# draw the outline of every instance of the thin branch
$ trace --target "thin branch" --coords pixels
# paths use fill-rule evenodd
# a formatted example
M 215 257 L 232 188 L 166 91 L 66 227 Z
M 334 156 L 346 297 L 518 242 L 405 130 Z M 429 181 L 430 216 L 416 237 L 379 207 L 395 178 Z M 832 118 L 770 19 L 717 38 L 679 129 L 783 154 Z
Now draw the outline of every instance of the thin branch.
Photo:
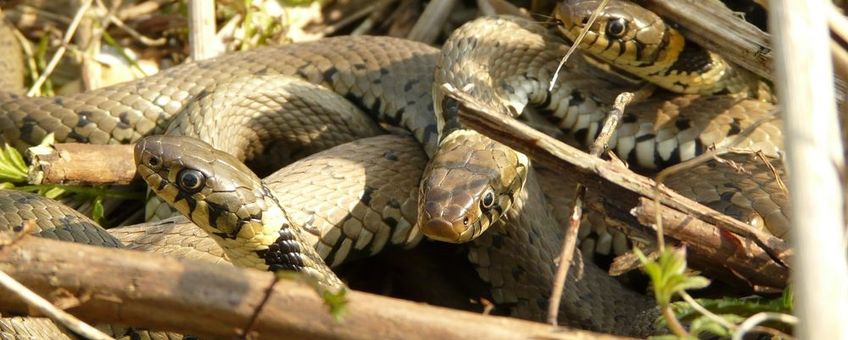
M 79 335 L 89 339 L 98 339 L 107 340 L 113 338 L 103 333 L 97 329 L 83 322 L 72 315 L 58 308 L 11 277 L 0 269 L 0 285 L 13 293 L 26 303 L 40 313 L 48 317 L 52 320 L 66 327 Z
M 379 3 L 374 2 L 350 14 L 345 16 L 341 19 L 331 25 L 325 26 L 321 31 L 321 35 L 326 36 L 331 35 L 341 29 L 351 24 L 352 23 L 367 17 L 377 9 Z
M 44 71 L 34 83 L 27 93 L 27 96 L 32 96 L 36 94 L 44 82 L 52 73 L 66 51 L 68 45 L 87 10 L 91 7 L 92 0 L 83 0 L 65 33 L 61 44 L 49 62 Z
M 608 149 L 609 140 L 616 131 L 623 116 L 626 105 L 630 104 L 637 95 L 629 92 L 625 92 L 618 95 L 615 100 L 598 136 L 590 147 L 589 149 L 589 153 L 594 156 L 600 156 L 604 151 Z
M 165 38 L 151 38 L 144 35 L 132 28 L 128 26 L 125 22 L 115 15 L 109 13 L 108 20 L 122 30 L 138 41 L 145 45 L 150 46 L 163 46 L 167 42 Z
M 575 250 L 578 232 L 581 224 L 583 199 L 585 195 L 585 187 L 578 184 L 576 190 L 577 191 L 572 209 L 572 214 L 569 221 L 563 241 L 558 263 L 556 275 L 552 287 L 552 291 L 548 301 L 547 322 L 552 325 L 556 326 L 558 321 L 558 314 L 562 295 L 565 288 L 565 283 Z
M 556 275 L 552 287 L 552 293 L 549 299 L 548 312 L 548 322 L 553 325 L 557 324 L 558 312 L 562 294 L 575 251 L 577 236 L 582 218 L 582 206 L 586 191 L 584 186 L 578 184 L 576 188 L 575 200 L 572 209 L 572 215 L 569 220 L 562 246 Z M 625 92 L 618 95 L 608 115 L 598 136 L 592 144 L 590 154 L 595 157 L 599 157 L 602 152 L 608 148 L 609 140 L 617 129 L 624 113 L 625 108 L 637 95 L 629 92 Z

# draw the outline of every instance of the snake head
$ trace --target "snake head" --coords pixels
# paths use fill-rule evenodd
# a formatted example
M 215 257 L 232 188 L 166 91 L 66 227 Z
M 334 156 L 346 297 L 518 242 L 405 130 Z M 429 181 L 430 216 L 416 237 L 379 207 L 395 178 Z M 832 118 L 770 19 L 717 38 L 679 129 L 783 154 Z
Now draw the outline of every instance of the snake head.
M 659 57 L 673 32 L 669 28 L 660 17 L 650 11 L 632 3 L 618 0 L 612 0 L 602 9 L 594 23 L 590 27 L 585 37 L 580 43 L 580 47 L 595 57 L 612 64 L 624 66 L 638 66 L 647 65 Z M 567 0 L 559 3 L 554 12 L 559 31 L 567 38 L 574 41 L 588 24 L 592 14 L 602 1 L 598 0 Z
M 461 129 L 445 137 L 439 149 L 431 159 L 420 186 L 418 224 L 424 235 L 436 240 L 455 243 L 467 242 L 479 236 L 494 223 L 498 221 L 511 206 L 515 195 L 523 186 L 526 179 L 528 162 L 526 157 L 484 136 L 474 133 L 466 133 Z
M 261 204 L 264 198 L 261 194 L 262 186 L 259 178 L 242 163 L 230 155 L 215 149 L 208 144 L 193 138 L 168 136 L 150 136 L 139 141 L 135 146 L 134 157 L 139 175 L 145 180 L 157 195 L 211 234 L 230 239 L 235 239 L 245 226 L 257 225 L 262 219 Z

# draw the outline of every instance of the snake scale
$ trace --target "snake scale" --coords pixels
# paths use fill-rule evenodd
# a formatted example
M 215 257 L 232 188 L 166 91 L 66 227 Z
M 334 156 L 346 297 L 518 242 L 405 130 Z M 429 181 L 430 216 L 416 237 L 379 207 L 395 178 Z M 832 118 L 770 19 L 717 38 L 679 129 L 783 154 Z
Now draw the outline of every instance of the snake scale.
M 419 151 L 421 173 L 426 156 L 435 153 L 436 130 L 428 93 L 438 51 L 428 47 L 396 39 L 372 37 L 329 38 L 317 43 L 258 50 L 178 67 L 139 81 L 67 97 L 27 98 L 3 95 L 0 109 L 5 110 L 0 119 L 4 140 L 20 146 L 37 142 L 47 131 L 56 131 L 58 139 L 91 142 L 129 142 L 157 130 L 164 130 L 171 116 L 178 115 L 168 129 L 172 133 L 198 135 L 236 157 L 235 162 L 262 154 L 264 142 L 283 136 L 298 152 L 309 153 L 376 133 L 373 125 L 354 132 L 346 127 L 352 116 L 344 112 L 366 113 L 380 122 L 406 127 L 424 147 L 425 152 Z M 469 253 L 481 276 L 492 283 L 495 302 L 511 306 L 515 316 L 541 320 L 554 268 L 552 260 L 559 249 L 560 231 L 538 187 L 535 171 L 529 171 L 524 190 L 518 192 L 511 207 L 503 209 L 508 223 L 493 223 L 492 231 L 476 238 Z M 381 196 L 368 185 L 350 188 L 366 192 L 353 192 L 334 214 L 309 206 L 291 209 L 285 203 L 302 199 L 305 195 L 276 196 L 286 210 L 312 217 L 291 223 L 311 231 L 302 236 L 311 244 L 318 244 L 318 254 L 336 264 L 357 251 L 365 255 L 379 251 L 381 246 L 369 246 L 371 238 L 395 244 L 411 245 L 421 236 L 414 233 L 415 213 L 406 202 L 417 201 L 417 184 L 405 191 L 400 184 L 393 185 L 395 201 L 374 199 Z M 564 323 L 615 333 L 641 335 L 650 331 L 651 301 L 623 289 L 588 261 L 573 271 L 562 306 Z M 284 127 L 282 132 L 253 133 L 253 127 L 268 128 L 267 112 L 235 121 L 214 122 L 219 118 L 239 115 L 192 115 L 183 113 L 228 101 L 229 94 L 245 88 L 253 96 L 248 107 L 268 103 L 300 109 L 312 107 L 309 100 L 275 98 L 301 90 L 323 94 L 316 101 L 338 101 L 340 109 L 326 116 L 339 120 L 314 122 L 323 115 L 301 113 L 274 120 L 318 125 L 311 133 L 291 133 L 298 128 Z M 525 29 L 532 24 L 518 19 L 481 19 L 462 28 L 456 35 L 503 30 L 522 33 L 563 49 L 564 45 L 542 28 Z M 576 135 L 592 126 L 591 111 L 573 109 L 584 105 L 600 107 L 594 99 L 578 101 L 573 94 L 560 101 L 533 99 L 554 108 L 556 103 L 564 102 L 563 110 L 548 110 L 564 122 L 572 119 L 571 131 Z M 368 204 L 373 204 L 372 218 L 386 224 L 387 232 L 369 223 L 356 224 L 350 221 L 368 219 Z M 326 161 L 328 154 L 318 154 L 295 164 Z M 377 159 L 400 160 L 394 152 L 378 153 Z M 276 82 L 277 74 L 288 75 L 269 91 L 261 84 Z M 232 129 L 220 134 L 210 127 L 213 122 Z M 285 187 L 304 185 L 306 177 L 288 183 Z M 337 195 L 342 191 L 329 185 L 327 195 Z M 308 179 L 318 181 L 323 177 L 311 171 Z M 394 208 L 392 218 L 387 220 L 386 206 Z M 341 173 L 361 177 L 367 170 L 356 174 L 351 170 Z M 414 168 L 402 173 L 414 178 Z M 400 140 L 388 144 L 399 147 L 405 144 Z M 344 150 L 353 155 L 362 147 Z M 315 225 L 319 218 L 328 224 Z M 368 224 L 375 230 L 362 231 Z M 365 175 L 369 184 L 376 179 Z M 584 139 L 594 134 L 584 131 Z M 480 46 L 488 41 L 479 37 Z

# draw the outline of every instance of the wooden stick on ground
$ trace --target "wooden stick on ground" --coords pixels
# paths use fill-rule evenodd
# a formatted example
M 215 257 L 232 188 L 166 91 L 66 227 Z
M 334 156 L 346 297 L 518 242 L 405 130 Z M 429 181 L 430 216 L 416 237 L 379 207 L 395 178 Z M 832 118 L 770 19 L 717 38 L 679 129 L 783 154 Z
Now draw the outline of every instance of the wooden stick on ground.
M 32 310 L 47 317 L 54 322 L 88 339 L 112 339 L 111 337 L 103 333 L 97 329 L 83 322 L 72 315 L 55 306 L 51 303 L 28 288 L 20 283 L 0 269 L 0 290 L 4 289 L 10 292 L 21 300 Z M 0 248 L 14 245 L 22 235 L 26 235 L 32 232 L 36 227 L 36 220 L 30 219 L 21 224 L 19 229 L 12 228 L 17 232 L 7 232 L 0 234 Z
M 26 236 L 11 245 L 0 248 L 0 269 L 37 293 L 45 295 L 56 289 L 64 289 L 73 294 L 94 293 L 92 297 L 69 311 L 89 322 L 117 323 L 152 329 L 176 331 L 203 337 L 231 338 L 248 336 L 252 338 L 369 339 L 373 337 L 439 340 L 471 338 L 502 339 L 529 338 L 570 339 L 619 339 L 601 334 L 549 326 L 544 324 L 502 317 L 487 316 L 352 291 L 346 297 L 348 301 L 342 321 L 335 321 L 313 289 L 306 284 L 290 280 L 275 280 L 271 273 L 200 262 L 183 261 L 135 251 L 95 247 Z M 8 291 L 0 290 L 0 313 L 26 313 L 28 307 Z M 253 324 L 251 318 L 267 296 L 267 300 Z M 251 334 L 242 334 L 250 323 Z
M 92 185 L 105 184 L 129 184 L 135 176 L 136 169 L 133 157 L 133 145 L 104 145 L 69 143 L 55 144 L 51 147 L 34 147 L 29 149 L 32 165 L 29 171 L 29 181 L 33 184 L 88 184 Z
M 791 204 L 791 238 L 797 251 L 795 281 L 795 312 L 799 319 L 796 336 L 805 339 L 848 339 L 848 265 L 845 254 L 843 209 L 844 196 L 839 169 L 845 168 L 832 82 L 833 71 L 830 58 L 830 38 L 826 13 L 832 4 L 827 0 L 769 1 L 770 9 L 770 26 L 775 38 L 777 89 L 780 107 L 785 118 L 785 140 Z
M 744 270 L 753 274 L 745 279 L 752 284 L 778 288 L 784 287 L 789 274 L 788 261 L 792 254 L 784 241 L 686 198 L 663 186 L 656 190 L 654 182 L 623 167 L 600 160 L 535 130 L 502 113 L 477 101 L 464 93 L 450 88 L 445 88 L 446 94 L 459 102 L 459 116 L 463 124 L 479 131 L 498 141 L 526 154 L 531 158 L 552 169 L 572 175 L 591 190 L 608 199 L 608 212 L 631 225 L 639 224 L 630 213 L 631 209 L 639 204 L 639 197 L 653 198 L 659 194 L 664 206 L 662 216 L 666 223 L 673 223 L 666 210 L 674 209 L 695 219 L 700 219 L 705 225 L 737 234 L 747 241 L 738 244 L 744 248 L 739 250 L 739 261 L 729 261 L 726 254 L 703 254 L 718 268 L 727 267 L 730 271 L 750 267 L 750 261 L 764 264 L 753 270 Z M 753 252 L 754 247 L 761 249 Z
M 83 322 L 66 312 L 59 309 L 43 298 L 30 290 L 0 270 L 0 286 L 11 292 L 27 303 L 31 307 L 37 310 L 42 314 L 48 316 L 51 320 L 55 321 L 76 333 L 88 339 L 99 339 L 104 340 L 112 338 L 93 327 Z

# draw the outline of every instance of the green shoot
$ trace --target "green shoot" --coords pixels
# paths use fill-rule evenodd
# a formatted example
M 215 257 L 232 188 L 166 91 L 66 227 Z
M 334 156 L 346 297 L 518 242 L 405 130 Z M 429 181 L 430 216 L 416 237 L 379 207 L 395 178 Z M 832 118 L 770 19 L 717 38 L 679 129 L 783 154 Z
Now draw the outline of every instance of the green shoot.
M 348 290 L 344 287 L 338 289 L 334 289 L 327 287 L 320 282 L 318 278 L 307 275 L 303 273 L 287 271 L 279 271 L 274 274 L 281 279 L 298 280 L 307 284 L 320 296 L 328 308 L 331 315 L 336 321 L 341 322 L 346 311 L 347 302 L 346 295 Z
M 5 189 L 10 185 L 14 186 L 14 183 L 21 183 L 27 181 L 27 166 L 22 156 L 19 151 L 8 144 L 5 144 L 1 150 L 0 148 L 0 185 L 3 185 Z

